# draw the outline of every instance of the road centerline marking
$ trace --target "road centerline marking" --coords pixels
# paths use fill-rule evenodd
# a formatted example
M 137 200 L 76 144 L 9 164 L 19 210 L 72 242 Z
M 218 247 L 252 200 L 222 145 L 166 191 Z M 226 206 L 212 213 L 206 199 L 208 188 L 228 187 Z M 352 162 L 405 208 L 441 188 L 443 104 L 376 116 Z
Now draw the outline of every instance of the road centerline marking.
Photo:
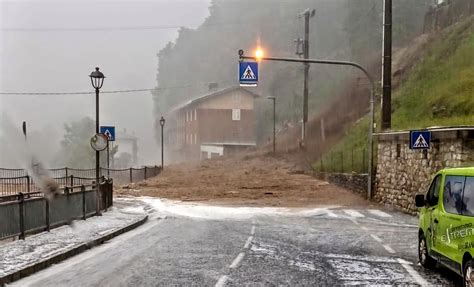
M 222 275 L 218 280 L 216 284 L 215 283 L 215 287 L 222 287 L 226 285 L 226 283 L 229 279 L 229 277 L 225 275 Z
M 249 234 L 254 235 L 255 231 L 255 227 L 253 224 L 251 231 L 251 233 Z
M 244 246 L 244 249 L 248 249 L 250 245 L 252 240 L 253 240 L 253 236 L 250 236 L 247 240 Z
M 237 268 L 244 257 L 246 253 L 240 252 L 229 267 L 230 268 L 235 269 L 233 268 Z

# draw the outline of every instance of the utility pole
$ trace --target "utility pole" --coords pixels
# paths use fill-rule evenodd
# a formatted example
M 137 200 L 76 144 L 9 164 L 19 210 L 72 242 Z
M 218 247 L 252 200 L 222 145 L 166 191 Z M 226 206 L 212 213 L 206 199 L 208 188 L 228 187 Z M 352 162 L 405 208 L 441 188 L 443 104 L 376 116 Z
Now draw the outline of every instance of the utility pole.
M 383 23 L 384 21 L 383 38 L 383 56 L 382 89 L 382 130 L 386 130 L 391 128 L 391 81 L 392 71 L 391 67 L 392 63 L 392 0 L 384 0 L 384 16 Z
M 310 66 L 309 63 L 304 63 L 304 79 L 303 102 L 303 110 L 302 133 L 302 142 L 305 143 L 306 137 L 306 126 L 308 119 L 308 80 L 309 70 Z M 307 9 L 298 16 L 300 17 L 304 17 L 305 21 L 305 31 L 303 43 L 303 55 L 304 59 L 309 59 L 309 21 L 312 16 L 313 18 L 315 14 L 315 10 Z M 299 46 L 299 40 L 298 43 Z M 298 55 L 298 50 L 297 53 Z

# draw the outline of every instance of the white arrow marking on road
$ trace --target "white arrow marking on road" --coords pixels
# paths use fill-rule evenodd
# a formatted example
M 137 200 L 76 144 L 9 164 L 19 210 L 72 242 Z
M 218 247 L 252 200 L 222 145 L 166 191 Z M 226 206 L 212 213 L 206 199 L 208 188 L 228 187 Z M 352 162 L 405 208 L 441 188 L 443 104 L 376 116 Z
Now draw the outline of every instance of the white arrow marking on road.
M 389 218 L 387 217 L 391 217 L 393 216 L 389 214 L 379 210 L 375 209 L 369 209 L 368 211 L 372 214 L 373 214 L 380 217 Z

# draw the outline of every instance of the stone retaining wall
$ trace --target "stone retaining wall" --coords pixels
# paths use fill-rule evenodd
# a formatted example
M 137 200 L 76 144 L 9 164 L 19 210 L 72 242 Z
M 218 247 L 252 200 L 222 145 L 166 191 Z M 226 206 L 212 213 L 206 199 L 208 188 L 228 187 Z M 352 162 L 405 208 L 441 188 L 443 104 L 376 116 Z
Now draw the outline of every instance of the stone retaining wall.
M 430 183 L 432 178 L 437 171 L 446 167 L 456 167 L 472 165 L 474 158 L 474 130 L 467 128 L 460 128 L 456 129 L 436 129 L 432 130 L 432 144 L 430 149 L 426 151 L 416 150 L 409 149 L 409 132 L 383 133 L 376 136 L 378 140 L 376 172 L 374 194 L 373 199 L 383 204 L 392 206 L 398 209 L 411 214 L 415 214 L 417 210 L 414 203 L 414 196 L 418 193 L 425 193 Z
M 368 178 L 367 174 L 358 174 L 352 173 L 354 174 L 340 173 L 325 173 L 319 172 L 315 174 L 316 177 L 327 181 L 336 185 L 350 190 L 361 195 L 367 199 L 367 184 Z

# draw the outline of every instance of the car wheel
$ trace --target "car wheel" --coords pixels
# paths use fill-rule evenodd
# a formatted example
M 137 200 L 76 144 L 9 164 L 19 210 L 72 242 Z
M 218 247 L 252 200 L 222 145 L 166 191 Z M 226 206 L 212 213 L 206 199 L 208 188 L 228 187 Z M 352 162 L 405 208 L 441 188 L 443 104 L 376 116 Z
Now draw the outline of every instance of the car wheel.
M 469 261 L 465 263 L 463 273 L 463 286 L 474 286 L 474 262 L 473 260 L 469 260 Z
M 428 250 L 428 249 L 425 237 L 422 235 L 420 235 L 419 240 L 418 249 L 419 261 L 422 266 L 426 268 L 433 269 L 436 265 L 436 261 L 429 255 Z

